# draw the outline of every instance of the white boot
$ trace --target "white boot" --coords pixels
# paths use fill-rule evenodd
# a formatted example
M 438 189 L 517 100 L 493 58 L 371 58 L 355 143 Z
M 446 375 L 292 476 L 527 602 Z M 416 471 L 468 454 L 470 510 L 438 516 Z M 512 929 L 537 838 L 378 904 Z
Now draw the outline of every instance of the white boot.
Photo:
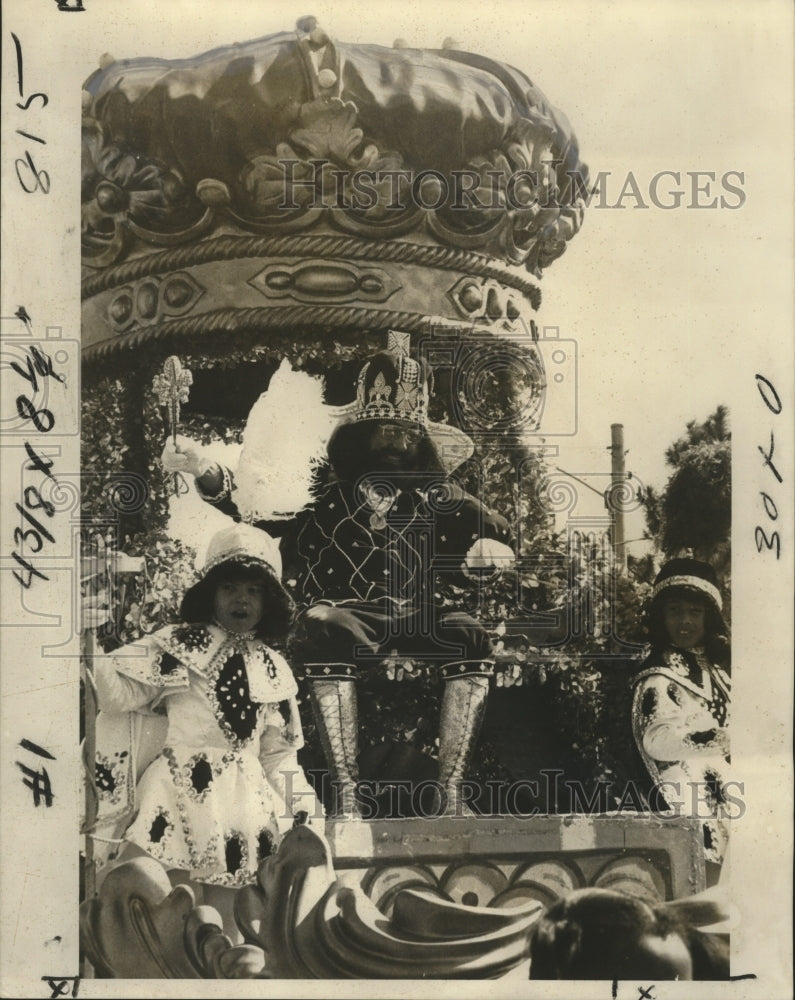
M 358 778 L 358 739 L 357 700 L 354 680 L 312 680 L 309 684 L 311 701 L 321 743 L 327 762 L 334 792 L 334 805 L 327 815 L 331 818 L 361 819 L 356 797 L 356 786 Z
M 443 786 L 441 795 L 437 794 L 435 804 L 436 812 L 441 815 L 474 816 L 463 800 L 461 787 L 484 716 L 489 687 L 489 679 L 481 676 L 468 676 L 446 680 L 441 709 L 440 719 L 439 783 Z

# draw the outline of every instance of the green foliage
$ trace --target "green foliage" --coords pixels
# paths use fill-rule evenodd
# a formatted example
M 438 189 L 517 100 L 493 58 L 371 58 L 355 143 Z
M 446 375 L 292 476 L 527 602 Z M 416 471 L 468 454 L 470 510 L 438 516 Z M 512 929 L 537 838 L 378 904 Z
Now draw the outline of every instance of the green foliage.
M 686 434 L 675 442 L 665 453 L 666 463 L 675 468 L 681 466 L 687 457 L 687 453 L 693 448 L 703 444 L 713 444 L 717 442 L 729 442 L 731 438 L 727 407 L 719 405 L 714 414 L 712 414 L 701 424 L 695 421 L 688 422 L 686 426 Z
M 134 641 L 166 624 L 178 621 L 179 606 L 185 593 L 199 578 L 195 568 L 195 550 L 162 532 L 152 534 L 142 533 L 128 540 L 127 551 L 132 555 L 143 555 L 145 570 L 131 579 L 128 598 L 119 636 L 122 642 L 127 643 Z
M 710 563 L 715 570 L 728 604 L 730 584 L 731 488 L 731 436 L 726 406 L 720 406 L 702 423 L 688 421 L 685 434 L 674 442 L 666 452 L 666 462 L 672 471 L 663 490 L 659 493 L 649 488 L 644 500 L 647 528 L 646 533 L 665 560 L 691 549 L 693 557 Z
M 83 395 L 81 430 L 81 499 L 83 516 L 100 522 L 108 512 L 107 508 L 108 472 L 124 470 L 130 445 L 126 443 L 126 432 L 122 415 L 123 384 L 120 380 L 109 378 L 102 381 Z
M 731 438 L 726 407 L 720 406 L 704 423 L 688 422 L 684 436 L 673 443 L 666 453 L 666 462 L 673 470 L 664 489 L 659 493 L 649 490 L 645 499 L 648 537 L 652 538 L 667 559 L 683 549 L 692 549 L 695 557 L 712 562 L 716 552 L 729 539 L 731 526 Z
M 692 548 L 696 557 L 709 560 L 717 548 L 729 538 L 731 524 L 731 456 L 729 442 L 703 442 L 689 448 L 679 459 L 676 470 L 666 486 L 663 504 L 664 523 L 662 541 L 663 550 L 670 553 L 684 547 Z

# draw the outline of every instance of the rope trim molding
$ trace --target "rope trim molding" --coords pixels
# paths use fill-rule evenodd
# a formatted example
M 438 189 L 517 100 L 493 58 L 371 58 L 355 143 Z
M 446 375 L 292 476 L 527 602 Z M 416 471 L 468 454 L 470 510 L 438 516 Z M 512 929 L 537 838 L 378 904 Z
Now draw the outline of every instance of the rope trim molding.
M 493 278 L 525 295 L 536 311 L 540 306 L 541 292 L 537 285 L 491 262 L 486 258 L 470 251 L 402 242 L 381 243 L 346 237 L 293 235 L 278 237 L 248 237 L 226 236 L 206 241 L 199 244 L 153 253 L 107 269 L 86 279 L 81 287 L 84 300 L 107 290 L 150 275 L 206 263 L 250 257 L 254 258 L 286 256 L 321 256 L 412 264 L 451 270 L 461 270 L 475 275 Z
M 96 360 L 123 349 L 132 349 L 146 342 L 173 337 L 200 337 L 211 333 L 234 334 L 245 330 L 283 328 L 309 325 L 334 328 L 379 329 L 394 328 L 409 332 L 429 332 L 435 328 L 459 337 L 473 333 L 473 324 L 459 323 L 442 318 L 407 312 L 347 307 L 297 305 L 283 308 L 262 307 L 243 309 L 224 309 L 192 317 L 180 318 L 110 338 L 83 350 L 83 359 L 89 361 Z

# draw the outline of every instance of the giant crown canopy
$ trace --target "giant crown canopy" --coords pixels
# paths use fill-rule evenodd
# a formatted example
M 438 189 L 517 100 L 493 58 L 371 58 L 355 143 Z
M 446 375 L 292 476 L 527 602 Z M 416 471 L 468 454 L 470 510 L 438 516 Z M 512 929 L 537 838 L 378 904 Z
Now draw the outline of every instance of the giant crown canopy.
M 271 330 L 301 329 L 332 336 L 340 330 L 370 332 L 396 328 L 418 334 L 440 325 L 455 333 L 476 330 L 501 335 L 533 330 L 532 315 L 541 300 L 537 281 L 581 226 L 587 173 L 568 122 L 523 73 L 490 59 L 450 48 L 431 50 L 336 43 L 310 18 L 302 18 L 295 30 L 213 50 L 191 60 L 135 59 L 109 62 L 87 81 L 84 92 L 82 210 L 84 356 L 88 362 L 145 343 L 171 344 L 242 333 L 261 339 Z

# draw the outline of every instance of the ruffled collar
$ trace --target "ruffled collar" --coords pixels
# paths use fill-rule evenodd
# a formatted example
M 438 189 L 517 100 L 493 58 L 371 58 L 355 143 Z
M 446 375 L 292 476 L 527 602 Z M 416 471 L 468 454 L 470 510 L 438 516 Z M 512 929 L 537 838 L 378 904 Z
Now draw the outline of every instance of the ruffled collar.
M 654 674 L 660 674 L 667 677 L 706 702 L 719 725 L 724 725 L 728 714 L 730 698 L 730 683 L 725 672 L 710 660 L 703 647 L 696 647 L 687 651 L 676 647 L 670 646 L 649 656 L 633 683 L 637 684 L 644 678 Z
M 208 677 L 215 674 L 232 654 L 239 654 L 243 659 L 253 701 L 276 702 L 292 696 L 297 692 L 297 684 L 290 668 L 285 659 L 252 634 L 230 632 L 214 623 L 169 626 L 155 633 L 153 637 L 158 646 L 171 654 L 186 667 Z

